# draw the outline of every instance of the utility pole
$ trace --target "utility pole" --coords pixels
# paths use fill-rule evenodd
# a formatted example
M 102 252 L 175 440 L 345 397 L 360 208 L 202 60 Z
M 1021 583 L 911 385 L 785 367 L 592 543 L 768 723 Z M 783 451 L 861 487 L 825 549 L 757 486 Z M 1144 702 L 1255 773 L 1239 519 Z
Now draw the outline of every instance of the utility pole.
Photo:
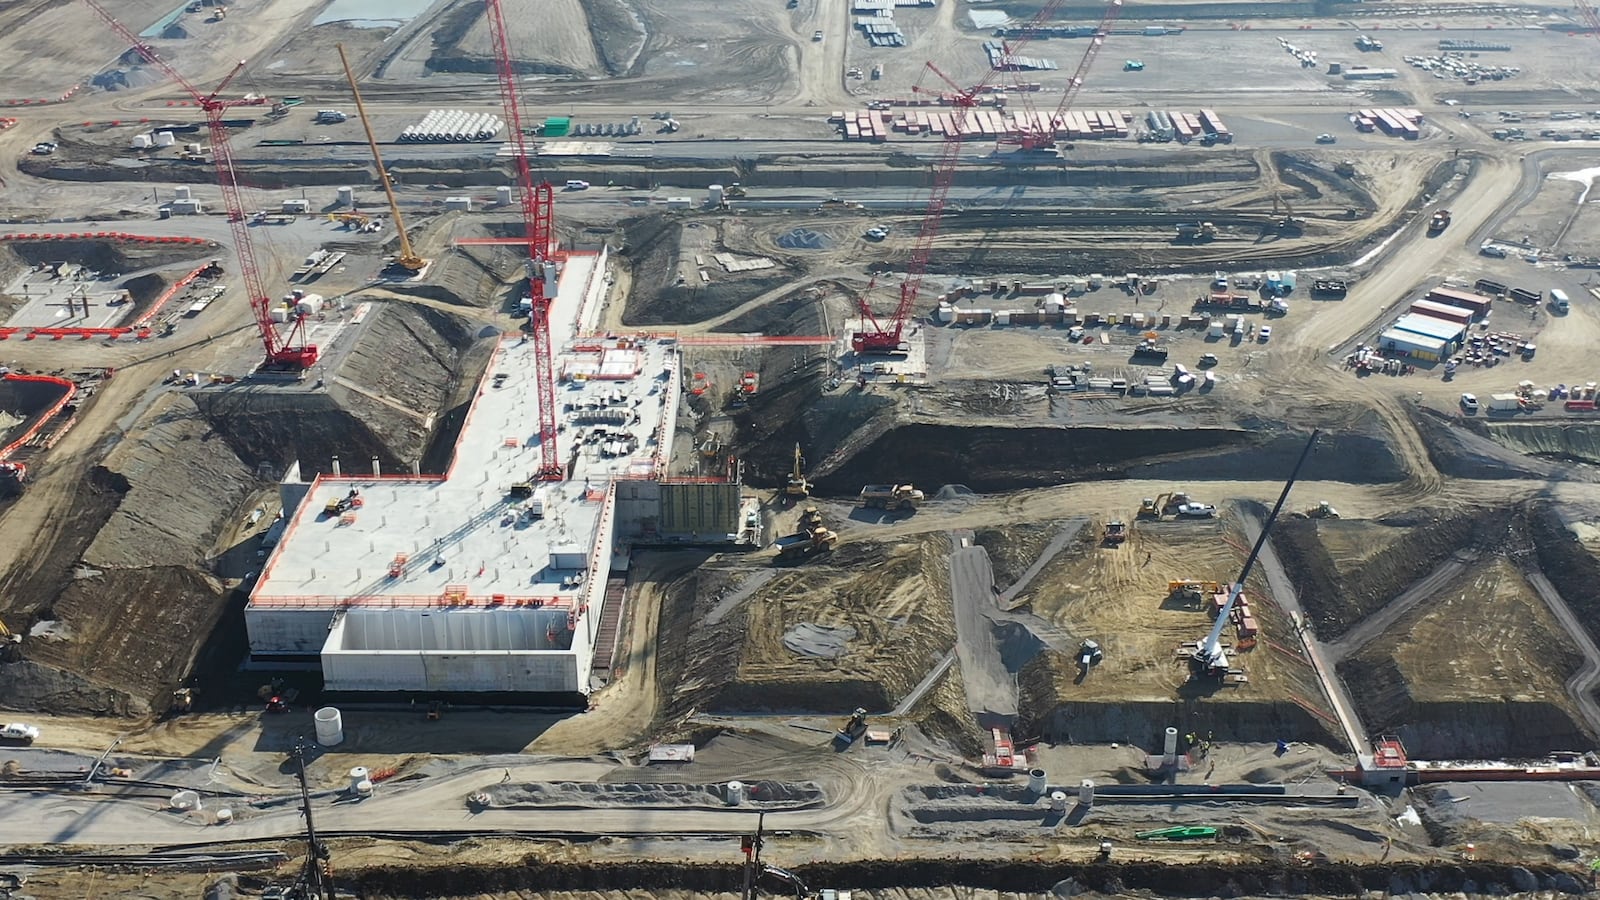
M 756 885 L 761 869 L 760 857 L 764 838 L 764 811 L 758 815 L 758 827 L 754 836 L 746 835 L 741 840 L 741 848 L 745 856 L 743 868 L 743 883 L 740 900 L 755 900 Z

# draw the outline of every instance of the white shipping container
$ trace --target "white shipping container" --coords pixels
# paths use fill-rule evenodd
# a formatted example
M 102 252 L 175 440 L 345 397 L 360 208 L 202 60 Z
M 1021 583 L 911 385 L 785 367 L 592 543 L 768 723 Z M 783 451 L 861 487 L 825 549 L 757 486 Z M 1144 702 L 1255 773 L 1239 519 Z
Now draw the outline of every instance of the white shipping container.
M 1488 408 L 1492 410 L 1505 411 L 1513 411 L 1519 409 L 1521 405 L 1521 401 L 1517 394 L 1492 394 L 1488 402 Z

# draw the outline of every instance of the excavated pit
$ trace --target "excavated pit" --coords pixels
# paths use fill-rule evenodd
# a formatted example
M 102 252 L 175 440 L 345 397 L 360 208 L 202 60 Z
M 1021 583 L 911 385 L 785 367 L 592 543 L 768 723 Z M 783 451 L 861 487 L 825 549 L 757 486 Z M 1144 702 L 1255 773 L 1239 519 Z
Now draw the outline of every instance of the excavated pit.
M 1334 726 L 1295 703 L 1262 699 L 1179 697 L 1168 700 L 1085 701 L 1071 698 L 1077 663 L 1065 654 L 1047 651 L 1023 668 L 1019 676 L 1021 717 L 1014 731 L 1019 735 L 1059 744 L 1120 742 L 1138 746 L 1159 747 L 1166 727 L 1177 727 L 1181 733 L 1213 734 L 1235 742 L 1267 742 L 1289 740 L 1338 748 L 1344 745 Z
M 54 383 L 5 378 L 0 378 L 0 446 L 7 446 L 20 437 L 37 424 L 41 417 L 68 391 L 65 387 Z

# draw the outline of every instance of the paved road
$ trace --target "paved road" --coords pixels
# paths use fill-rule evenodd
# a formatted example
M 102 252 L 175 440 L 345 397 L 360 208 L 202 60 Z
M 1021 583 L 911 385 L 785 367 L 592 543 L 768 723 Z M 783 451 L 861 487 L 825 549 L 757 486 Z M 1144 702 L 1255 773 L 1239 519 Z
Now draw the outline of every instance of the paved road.
M 1320 644 L 1308 626 L 1297 629 L 1307 656 L 1323 686 L 1324 692 L 1338 719 L 1346 740 L 1352 751 L 1363 752 L 1370 746 L 1365 730 L 1347 694 L 1332 665 L 1325 659 Z M 1263 548 L 1259 560 L 1274 600 L 1290 614 L 1292 620 L 1299 624 L 1307 621 L 1293 585 L 1269 541 Z M 1260 537 L 1262 524 L 1254 515 L 1241 512 L 1239 518 L 1247 540 L 1252 543 Z
M 504 768 L 491 766 L 414 783 L 380 786 L 378 794 L 358 803 L 330 796 L 313 801 L 319 831 L 329 836 L 370 832 L 396 833 L 531 831 L 555 834 L 614 835 L 732 834 L 747 831 L 752 820 L 750 808 L 711 809 L 672 807 L 493 809 L 473 813 L 465 801 L 471 793 L 502 783 Z M 290 796 L 266 810 L 234 803 L 235 822 L 223 827 L 201 823 L 226 802 L 207 799 L 205 816 L 188 817 L 155 807 L 148 798 L 133 800 L 81 793 L 7 792 L 0 795 L 0 842 L 13 845 L 69 844 L 82 846 L 175 845 L 301 835 L 303 826 L 298 803 Z M 870 780 L 842 773 L 842 761 L 833 764 L 838 779 L 819 808 L 767 812 L 768 828 L 831 833 L 849 833 L 846 820 L 882 805 L 889 787 L 874 791 Z M 599 781 L 617 770 L 613 763 L 557 760 L 510 768 L 515 782 Z M 759 780 L 763 773 L 752 770 L 747 780 Z
M 1600 680 L 1600 649 L 1569 606 L 1542 572 L 1535 570 L 1526 573 L 1525 577 L 1566 630 L 1585 658 L 1584 665 L 1570 677 L 1565 686 L 1568 693 L 1584 718 L 1591 734 L 1600 736 L 1600 703 L 1595 700 L 1594 691 Z
M 956 652 L 960 663 L 969 708 L 983 720 L 994 718 L 1014 719 L 1018 712 L 1017 686 L 1014 678 L 1004 665 L 992 615 L 997 612 L 994 574 L 987 551 L 973 542 L 971 531 L 957 531 L 951 536 L 956 545 L 950 560 L 951 589 L 957 636 Z

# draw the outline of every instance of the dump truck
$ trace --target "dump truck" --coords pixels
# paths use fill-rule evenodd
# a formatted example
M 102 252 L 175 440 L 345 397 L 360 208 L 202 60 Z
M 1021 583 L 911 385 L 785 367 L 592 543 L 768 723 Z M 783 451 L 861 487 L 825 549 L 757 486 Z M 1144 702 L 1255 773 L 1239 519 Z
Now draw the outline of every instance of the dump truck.
M 819 524 L 810 529 L 778 538 L 774 545 L 778 551 L 777 559 L 781 561 L 791 561 L 805 558 L 816 553 L 831 551 L 837 543 L 839 535 Z
M 860 494 L 860 505 L 870 508 L 879 508 L 892 511 L 902 509 L 915 510 L 925 498 L 924 493 L 909 484 L 895 484 L 891 485 L 865 485 Z
M 836 748 L 842 750 L 849 747 L 867 731 L 867 713 L 865 709 L 858 707 L 834 735 L 833 742 Z
M 1447 209 L 1441 209 L 1434 213 L 1431 219 L 1427 230 L 1429 235 L 1432 236 L 1442 233 L 1449 225 L 1451 221 L 1451 211 Z
M 1180 241 L 1207 241 L 1216 237 L 1216 228 L 1214 223 L 1207 221 L 1196 223 L 1181 223 L 1176 226 L 1176 238 Z
M 1127 540 L 1127 524 L 1119 520 L 1114 520 L 1107 523 L 1104 530 L 1103 540 L 1106 545 L 1119 545 Z

